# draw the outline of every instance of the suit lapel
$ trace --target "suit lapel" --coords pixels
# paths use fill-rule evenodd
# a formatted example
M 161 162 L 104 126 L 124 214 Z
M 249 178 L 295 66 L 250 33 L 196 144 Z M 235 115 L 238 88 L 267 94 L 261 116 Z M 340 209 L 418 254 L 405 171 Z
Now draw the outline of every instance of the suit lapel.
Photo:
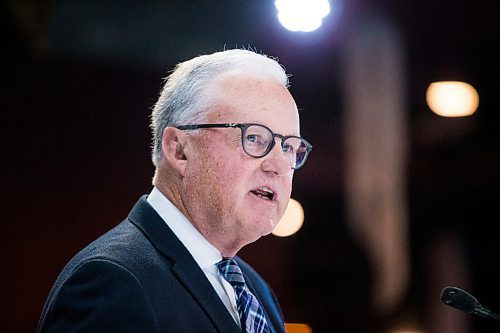
M 129 220 L 138 227 L 162 254 L 173 262 L 172 268 L 172 272 L 179 280 L 202 308 L 219 332 L 242 333 L 236 324 L 203 272 L 185 247 L 151 206 L 147 203 L 146 196 L 143 196 L 134 207 L 129 215 Z
M 241 331 L 228 311 L 221 301 L 219 297 L 215 292 L 212 286 L 204 274 L 197 265 L 194 270 L 192 263 L 182 260 L 176 262 L 173 267 L 172 270 L 187 289 L 205 311 L 214 324 L 220 332 L 236 332 L 241 333 Z

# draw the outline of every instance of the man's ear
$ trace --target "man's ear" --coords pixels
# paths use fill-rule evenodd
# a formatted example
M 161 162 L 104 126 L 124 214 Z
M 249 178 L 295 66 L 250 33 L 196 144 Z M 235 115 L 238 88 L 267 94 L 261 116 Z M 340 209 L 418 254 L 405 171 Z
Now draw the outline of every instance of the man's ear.
M 185 150 L 186 138 L 183 131 L 177 129 L 173 127 L 166 127 L 163 132 L 162 143 L 162 149 L 163 157 L 171 168 L 178 171 L 181 176 L 184 176 L 187 162 L 187 158 L 185 154 Z

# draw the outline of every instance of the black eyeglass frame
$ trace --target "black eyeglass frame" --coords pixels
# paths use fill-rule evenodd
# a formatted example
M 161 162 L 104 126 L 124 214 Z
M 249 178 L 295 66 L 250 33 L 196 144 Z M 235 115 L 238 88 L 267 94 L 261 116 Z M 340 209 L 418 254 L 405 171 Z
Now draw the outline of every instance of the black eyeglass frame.
M 285 136 L 277 133 L 274 133 L 271 129 L 264 125 L 256 123 L 214 123 L 210 124 L 195 124 L 176 126 L 177 129 L 182 130 L 193 130 L 207 128 L 241 128 L 241 143 L 242 147 L 246 154 L 252 157 L 257 158 L 261 158 L 267 155 L 274 147 L 276 142 L 275 139 L 277 137 L 281 139 L 281 146 L 283 150 L 283 145 L 285 141 L 289 138 L 295 138 L 299 139 L 305 143 L 306 152 L 304 157 L 300 164 L 295 167 L 291 167 L 292 169 L 297 170 L 301 168 L 305 163 L 309 154 L 312 150 L 312 145 L 308 141 L 301 137 L 292 135 Z M 272 134 L 272 138 L 271 142 L 267 147 L 265 151 L 260 155 L 255 155 L 248 152 L 245 148 L 244 140 L 246 131 L 250 126 L 260 126 L 265 128 Z

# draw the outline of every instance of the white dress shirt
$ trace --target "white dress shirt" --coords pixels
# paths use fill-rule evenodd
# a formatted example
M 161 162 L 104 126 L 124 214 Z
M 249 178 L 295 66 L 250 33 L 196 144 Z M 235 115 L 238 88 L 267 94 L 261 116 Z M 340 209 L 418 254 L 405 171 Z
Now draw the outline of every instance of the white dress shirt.
M 216 265 L 222 258 L 220 251 L 212 245 L 166 197 L 155 187 L 154 187 L 146 200 L 160 216 L 188 250 L 196 262 L 202 270 L 220 298 L 239 327 L 241 328 L 234 289 L 221 275 Z

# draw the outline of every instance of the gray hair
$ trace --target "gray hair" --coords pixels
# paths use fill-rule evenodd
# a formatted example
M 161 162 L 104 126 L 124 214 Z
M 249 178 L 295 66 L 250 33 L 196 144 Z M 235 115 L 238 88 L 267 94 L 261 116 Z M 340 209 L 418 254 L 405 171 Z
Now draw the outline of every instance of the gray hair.
M 207 87 L 214 78 L 223 73 L 232 72 L 255 74 L 275 78 L 285 87 L 289 88 L 289 79 L 283 67 L 278 63 L 277 59 L 245 49 L 233 49 L 200 56 L 178 64 L 168 77 L 164 81 L 164 85 L 161 91 L 159 98 L 155 104 L 151 116 L 151 127 L 153 134 L 153 144 L 152 159 L 155 166 L 162 156 L 162 142 L 163 132 L 166 127 L 197 123 L 207 116 L 210 110 L 210 98 L 205 93 Z

